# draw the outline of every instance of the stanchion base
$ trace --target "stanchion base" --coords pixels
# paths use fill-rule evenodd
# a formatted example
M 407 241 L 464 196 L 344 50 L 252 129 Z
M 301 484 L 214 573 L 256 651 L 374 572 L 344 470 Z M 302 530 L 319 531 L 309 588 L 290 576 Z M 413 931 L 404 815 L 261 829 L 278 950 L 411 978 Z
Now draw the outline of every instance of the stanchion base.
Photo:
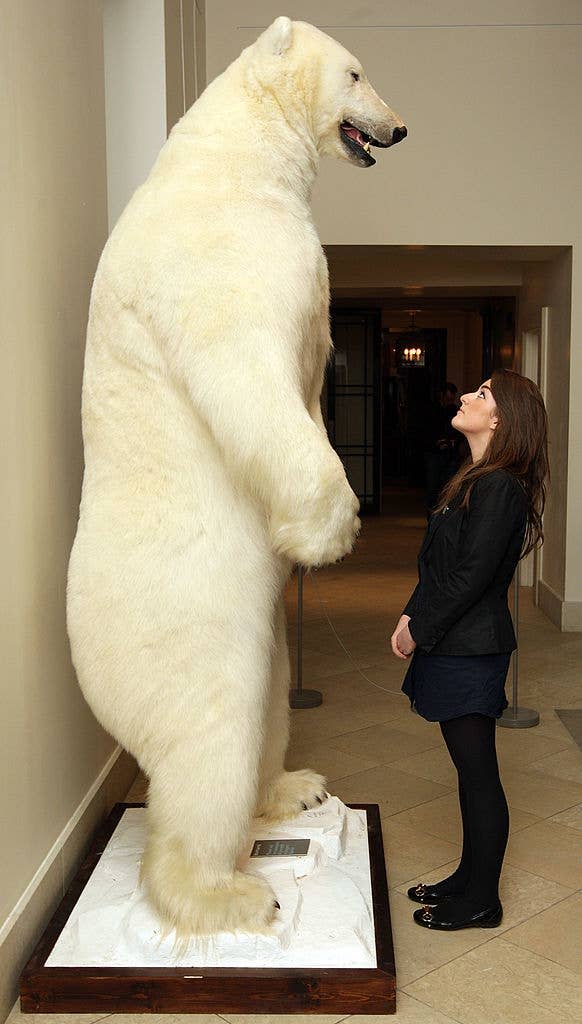
M 540 719 L 539 713 L 533 709 L 520 707 L 517 708 L 517 715 L 514 714 L 514 710 L 511 706 L 506 708 L 497 723 L 500 727 L 513 728 L 530 728 L 539 725 Z
M 323 697 L 321 692 L 316 690 L 304 689 L 299 690 L 295 688 L 289 690 L 289 702 L 292 709 L 310 708 L 318 706 L 322 704 Z

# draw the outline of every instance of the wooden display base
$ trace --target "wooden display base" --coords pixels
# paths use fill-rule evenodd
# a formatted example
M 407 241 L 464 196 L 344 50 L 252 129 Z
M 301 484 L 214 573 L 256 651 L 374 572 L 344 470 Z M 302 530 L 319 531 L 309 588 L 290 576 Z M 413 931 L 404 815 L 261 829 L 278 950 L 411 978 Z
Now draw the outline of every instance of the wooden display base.
M 45 967 L 46 961 L 125 810 L 144 804 L 117 804 L 97 834 L 91 849 L 22 974 L 20 983 L 21 1011 L 27 1013 L 236 1013 L 296 1014 L 300 1013 L 389 1014 L 396 1012 L 396 979 L 387 885 L 378 805 L 351 804 L 347 806 L 367 811 L 367 820 L 377 965 L 374 969 L 244 968 L 197 968 L 189 975 L 188 968 L 76 967 Z

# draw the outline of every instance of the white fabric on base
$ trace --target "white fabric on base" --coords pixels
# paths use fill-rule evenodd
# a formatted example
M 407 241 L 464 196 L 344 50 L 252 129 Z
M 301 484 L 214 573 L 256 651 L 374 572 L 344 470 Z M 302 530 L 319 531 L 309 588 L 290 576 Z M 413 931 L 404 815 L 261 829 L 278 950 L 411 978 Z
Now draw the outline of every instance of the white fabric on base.
M 329 797 L 320 808 L 305 812 L 277 827 L 268 827 L 255 819 L 249 838 L 249 854 L 256 839 L 277 838 L 310 838 L 310 849 L 305 856 L 248 859 L 245 870 L 267 878 L 281 907 L 270 935 L 252 935 L 240 932 L 191 939 L 183 953 L 176 952 L 174 934 L 162 939 L 161 924 L 138 882 L 140 863 L 145 843 L 146 825 L 145 808 L 127 808 L 46 962 L 46 966 L 169 967 L 249 967 L 374 968 L 376 961 L 366 820 L 366 811 L 348 809 L 338 798 Z

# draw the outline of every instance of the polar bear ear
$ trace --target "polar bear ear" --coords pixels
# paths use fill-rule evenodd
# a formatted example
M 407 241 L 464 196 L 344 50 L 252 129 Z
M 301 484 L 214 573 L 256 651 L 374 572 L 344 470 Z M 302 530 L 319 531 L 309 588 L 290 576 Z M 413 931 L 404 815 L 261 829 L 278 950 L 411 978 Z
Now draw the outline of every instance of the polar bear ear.
M 292 21 L 287 16 L 280 16 L 261 34 L 260 41 L 261 49 L 272 55 L 282 55 L 288 50 L 292 43 L 293 31 Z

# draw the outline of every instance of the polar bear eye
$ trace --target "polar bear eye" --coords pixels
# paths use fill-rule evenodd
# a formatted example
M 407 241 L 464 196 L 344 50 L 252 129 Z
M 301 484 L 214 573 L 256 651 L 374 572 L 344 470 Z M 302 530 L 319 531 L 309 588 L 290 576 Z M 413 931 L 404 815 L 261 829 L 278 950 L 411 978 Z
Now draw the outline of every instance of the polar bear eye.
M 360 76 L 357 72 L 352 70 L 350 73 L 353 80 L 354 81 L 358 81 L 360 80 Z

